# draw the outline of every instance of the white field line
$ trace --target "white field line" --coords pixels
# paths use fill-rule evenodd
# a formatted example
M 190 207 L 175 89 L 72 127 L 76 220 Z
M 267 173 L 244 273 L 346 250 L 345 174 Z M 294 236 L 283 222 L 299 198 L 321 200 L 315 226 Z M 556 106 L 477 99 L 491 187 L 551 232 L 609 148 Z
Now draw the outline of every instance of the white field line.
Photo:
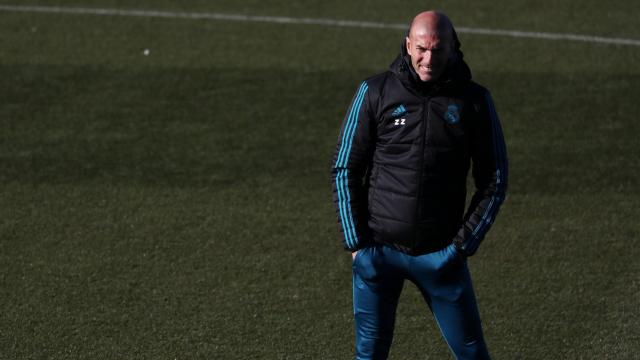
M 345 20 L 313 18 L 306 18 L 271 16 L 264 16 L 200 12 L 181 12 L 146 10 L 134 10 L 99 8 L 39 6 L 0 5 L 0 11 L 9 12 L 43 13 L 56 14 L 77 14 L 111 16 L 122 16 L 156 18 L 202 19 L 207 20 L 252 22 L 316 25 L 335 27 L 370 28 L 385 29 L 396 29 L 403 30 L 407 29 L 408 24 Z M 640 39 L 618 38 L 562 33 L 530 32 L 526 31 L 493 29 L 462 27 L 457 27 L 455 31 L 462 33 L 523 38 L 576 41 L 592 43 L 610 44 L 634 46 L 640 46 Z

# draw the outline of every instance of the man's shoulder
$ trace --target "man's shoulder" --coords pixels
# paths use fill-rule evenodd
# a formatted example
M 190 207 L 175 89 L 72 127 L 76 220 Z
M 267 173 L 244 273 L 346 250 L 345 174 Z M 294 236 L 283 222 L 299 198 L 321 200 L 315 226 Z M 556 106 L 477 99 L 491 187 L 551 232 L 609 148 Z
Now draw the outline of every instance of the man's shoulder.
M 472 80 L 470 80 L 468 84 L 468 91 L 469 91 L 474 94 L 481 96 L 486 96 L 484 95 L 489 93 L 489 92 L 488 88 Z
M 490 97 L 490 92 L 488 88 L 474 81 L 470 80 L 467 85 L 465 92 L 472 100 L 476 105 L 485 103 L 487 98 Z

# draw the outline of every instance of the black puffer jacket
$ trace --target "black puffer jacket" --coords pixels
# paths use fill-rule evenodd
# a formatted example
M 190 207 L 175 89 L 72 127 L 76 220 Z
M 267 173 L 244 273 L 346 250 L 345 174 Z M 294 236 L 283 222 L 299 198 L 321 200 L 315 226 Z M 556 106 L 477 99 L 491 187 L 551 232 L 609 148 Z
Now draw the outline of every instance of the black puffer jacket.
M 385 243 L 409 254 L 422 254 L 438 250 L 454 242 L 458 250 L 467 255 L 473 254 L 491 225 L 506 194 L 507 182 L 507 156 L 501 128 L 490 94 L 486 89 L 471 81 L 471 73 L 463 58 L 456 38 L 456 56 L 450 61 L 444 72 L 434 84 L 421 82 L 412 67 L 403 42 L 400 54 L 387 72 L 368 78 L 361 84 L 352 101 L 342 125 L 332 167 L 333 196 L 345 248 L 353 251 L 375 242 Z M 464 210 L 466 198 L 466 179 L 471 163 L 476 190 L 466 214 Z

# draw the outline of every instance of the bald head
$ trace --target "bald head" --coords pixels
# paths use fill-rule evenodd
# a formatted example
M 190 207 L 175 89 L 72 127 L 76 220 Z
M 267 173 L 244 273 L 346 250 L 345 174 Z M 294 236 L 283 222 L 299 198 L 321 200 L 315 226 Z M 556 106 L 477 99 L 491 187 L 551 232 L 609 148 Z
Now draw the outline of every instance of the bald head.
M 455 55 L 455 50 L 453 25 L 447 16 L 442 13 L 435 11 L 426 11 L 416 15 L 411 24 L 409 32 L 406 38 L 406 48 L 412 64 L 415 71 L 421 80 L 427 82 L 437 80 L 444 71 L 450 59 L 453 59 Z
M 442 39 L 453 39 L 453 26 L 449 18 L 443 13 L 436 11 L 425 11 L 416 15 L 412 21 L 409 32 L 409 36 L 429 35 L 433 34 L 437 35 Z

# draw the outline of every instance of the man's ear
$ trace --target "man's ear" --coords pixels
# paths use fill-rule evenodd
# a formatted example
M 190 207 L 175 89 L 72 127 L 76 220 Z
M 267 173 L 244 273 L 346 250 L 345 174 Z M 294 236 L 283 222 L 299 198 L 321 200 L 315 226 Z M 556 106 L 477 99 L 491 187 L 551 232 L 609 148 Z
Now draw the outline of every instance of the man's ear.
M 404 38 L 406 39 L 405 43 L 407 52 L 410 56 L 411 54 L 411 43 L 409 37 Z

